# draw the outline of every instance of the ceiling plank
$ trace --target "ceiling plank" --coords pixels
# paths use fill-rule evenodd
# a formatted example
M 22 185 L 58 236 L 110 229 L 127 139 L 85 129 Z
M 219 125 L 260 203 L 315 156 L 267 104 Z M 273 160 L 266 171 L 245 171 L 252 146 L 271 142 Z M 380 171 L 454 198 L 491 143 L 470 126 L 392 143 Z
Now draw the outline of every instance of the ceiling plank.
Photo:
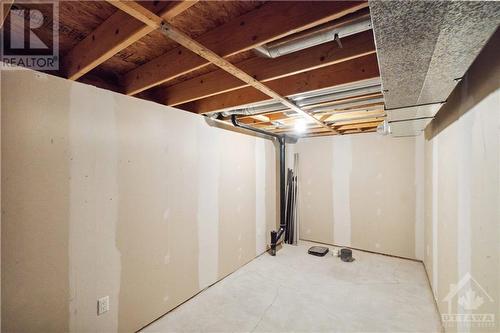
M 270 2 L 253 11 L 239 17 L 196 38 L 196 41 L 224 58 L 268 42 L 315 26 L 341 17 L 367 7 L 367 2 L 338 1 L 308 2 Z M 189 52 L 184 47 L 178 47 L 124 75 L 122 84 L 125 88 L 125 94 L 132 95 L 192 71 L 203 67 L 209 64 L 206 60 Z
M 68 53 L 62 60 L 63 69 L 66 77 L 72 80 L 76 80 L 91 70 L 107 60 L 119 52 L 148 34 L 156 29 L 141 22 L 122 11 L 117 11 L 85 38 L 74 47 Z M 195 4 L 199 0 L 191 0 L 189 1 L 176 1 L 168 2 L 160 1 L 152 3 L 145 3 L 148 9 L 156 13 L 164 19 L 169 20 L 178 15 Z
M 135 17 L 141 20 L 145 23 L 153 27 L 161 23 L 160 31 L 166 36 L 180 44 L 184 47 L 197 54 L 215 65 L 246 83 L 252 87 L 281 103 L 292 110 L 307 117 L 315 123 L 335 133 L 336 131 L 307 112 L 303 110 L 287 99 L 283 97 L 265 85 L 248 74 L 242 71 L 228 61 L 218 55 L 198 42 L 194 40 L 178 29 L 163 21 L 154 14 L 138 4 L 130 1 L 112 1 L 111 3 L 119 8 L 124 10 Z
M 315 90 L 359 81 L 379 77 L 379 72 L 375 53 L 358 58 L 310 71 L 267 82 L 266 85 L 280 95 L 285 96 L 302 93 Z M 269 96 L 250 87 L 240 88 L 240 89 L 184 104 L 178 107 L 196 113 L 205 113 L 227 108 L 268 100 Z
M 342 42 L 343 48 L 339 48 L 336 44 L 328 43 L 273 59 L 257 57 L 236 64 L 239 68 L 260 81 L 264 82 L 345 61 L 376 52 L 372 32 L 367 31 L 362 33 L 344 38 Z M 220 70 L 202 75 L 167 88 L 159 88 L 159 103 L 173 106 L 222 93 L 244 87 L 245 85 L 242 81 L 235 78 L 224 71 Z

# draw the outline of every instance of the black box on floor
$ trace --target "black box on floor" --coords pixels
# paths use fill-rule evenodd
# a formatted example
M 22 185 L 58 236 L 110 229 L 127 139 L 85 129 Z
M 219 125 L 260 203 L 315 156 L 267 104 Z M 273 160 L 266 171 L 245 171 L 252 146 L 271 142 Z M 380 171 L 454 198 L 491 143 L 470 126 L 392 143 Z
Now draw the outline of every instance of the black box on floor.
M 309 248 L 308 253 L 312 255 L 319 256 L 325 256 L 329 251 L 330 250 L 326 247 L 316 246 L 312 246 L 314 247 Z

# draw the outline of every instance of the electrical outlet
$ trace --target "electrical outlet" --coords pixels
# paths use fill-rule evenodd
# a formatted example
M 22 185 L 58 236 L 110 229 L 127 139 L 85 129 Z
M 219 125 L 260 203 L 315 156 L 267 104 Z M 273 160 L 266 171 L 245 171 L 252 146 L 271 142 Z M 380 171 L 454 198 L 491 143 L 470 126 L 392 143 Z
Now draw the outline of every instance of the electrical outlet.
M 109 311 L 109 296 L 105 296 L 98 299 L 97 306 L 98 309 L 97 314 L 100 315 L 104 314 L 104 313 Z

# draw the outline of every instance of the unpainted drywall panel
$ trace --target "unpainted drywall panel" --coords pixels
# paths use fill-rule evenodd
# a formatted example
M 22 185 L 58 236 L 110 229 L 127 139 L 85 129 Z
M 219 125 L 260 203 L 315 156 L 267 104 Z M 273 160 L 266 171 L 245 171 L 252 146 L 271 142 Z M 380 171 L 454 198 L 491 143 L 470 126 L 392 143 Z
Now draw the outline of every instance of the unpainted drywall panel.
M 294 147 L 295 151 L 299 154 L 299 203 L 300 237 L 303 239 L 327 243 L 332 243 L 334 234 L 333 227 L 333 206 L 332 165 L 333 161 L 332 146 L 332 142 L 328 140 L 301 139 Z
M 353 168 L 351 176 L 351 212 L 352 244 L 362 244 L 363 249 L 403 256 L 404 257 L 415 258 L 416 191 L 415 184 L 415 138 L 394 138 L 381 136 L 377 134 L 370 134 L 365 136 L 355 136 L 352 144 Z
M 275 151 L 272 141 L 207 126 L 202 117 L 85 85 L 26 70 L 2 71 L 2 89 L 10 93 L 2 95 L 2 206 L 4 210 L 2 240 L 2 323 L 6 331 L 67 332 L 128 332 L 137 330 L 192 296 L 204 287 L 236 269 L 256 256 L 256 225 L 267 228 L 261 232 L 266 235 L 276 226 Z M 256 219 L 257 182 L 266 179 L 270 185 L 259 189 L 259 196 L 264 198 L 265 224 Z M 97 297 L 110 296 L 111 310 L 102 316 L 96 316 Z M 257 160 L 265 164 L 259 180 L 256 176 Z
M 437 181 L 435 203 L 426 207 L 426 246 L 437 254 L 430 253 L 426 256 L 425 265 L 430 276 L 438 305 L 442 314 L 453 313 L 498 313 L 498 297 L 500 293 L 498 282 L 500 275 L 499 253 L 500 233 L 498 205 L 500 201 L 499 190 L 500 186 L 498 129 L 500 125 L 500 113 L 496 107 L 500 102 L 500 90 L 480 102 L 453 124 L 448 127 L 426 144 L 426 164 L 438 168 L 437 180 L 426 179 L 426 182 Z M 468 276 L 476 280 L 492 299 L 485 295 L 481 295 L 485 303 L 473 310 L 465 308 L 459 301 L 460 297 L 466 297 L 470 286 L 474 292 L 480 292 L 473 286 L 471 281 L 452 298 L 450 305 L 446 300 L 452 286 Z M 453 332 L 462 327 L 457 323 L 451 323 L 446 331 Z M 470 332 L 481 331 L 493 332 L 499 327 L 495 326 L 484 330 L 475 327 Z M 436 150 L 439 141 L 437 163 L 428 160 L 437 157 L 431 152 Z M 432 220 L 431 215 L 436 215 L 437 222 Z M 439 240 L 432 246 L 434 236 Z M 432 228 L 433 221 L 438 226 Z
M 220 184 L 219 191 L 220 202 L 219 209 L 219 277 L 224 277 L 255 257 L 256 232 L 255 215 L 256 200 L 255 187 L 256 166 L 255 159 L 255 142 L 242 135 L 235 137 L 231 131 L 221 132 L 221 141 L 225 143 L 223 148 L 218 153 L 220 158 L 221 172 L 225 180 Z
M 37 86 L 47 86 L 49 80 L 45 75 L 27 71 L 19 72 L 2 72 L 2 132 L 2 303 L 2 329 L 7 332 L 39 332 L 43 331 L 58 332 L 67 332 L 70 327 L 70 246 L 69 242 L 70 230 L 70 188 L 69 183 L 71 174 L 69 163 L 71 157 L 68 151 L 70 94 L 72 89 L 61 80 L 56 80 L 50 87 L 62 95 L 55 102 L 48 93 L 36 94 Z M 33 105 L 45 106 L 47 112 L 32 108 Z M 25 91 L 30 91 L 29 98 Z M 26 297 L 28 291 L 31 297 Z
M 427 199 L 425 209 L 425 244 L 429 250 L 424 261 L 439 309 L 442 314 L 472 315 L 477 314 L 495 316 L 494 321 L 466 323 L 451 321 L 445 322 L 445 332 L 498 332 L 500 327 L 498 316 L 500 296 L 500 213 L 500 142 L 499 138 L 500 120 L 500 62 L 498 56 L 498 43 L 489 43 L 426 130 L 425 154 L 426 158 L 426 193 Z M 472 297 L 475 301 L 472 307 L 463 301 Z M 498 41 L 498 32 L 494 37 Z
M 422 207 L 416 203 L 417 191 L 415 184 L 417 164 L 423 163 L 423 159 L 416 160 L 416 138 L 395 138 L 380 136 L 376 134 L 363 134 L 353 136 L 300 139 L 295 148 L 300 157 L 299 175 L 300 187 L 300 208 L 301 238 L 340 245 L 349 245 L 353 247 L 400 256 L 415 258 L 415 246 L 416 231 L 423 233 L 416 225 Z M 333 206 L 334 211 L 329 210 Z

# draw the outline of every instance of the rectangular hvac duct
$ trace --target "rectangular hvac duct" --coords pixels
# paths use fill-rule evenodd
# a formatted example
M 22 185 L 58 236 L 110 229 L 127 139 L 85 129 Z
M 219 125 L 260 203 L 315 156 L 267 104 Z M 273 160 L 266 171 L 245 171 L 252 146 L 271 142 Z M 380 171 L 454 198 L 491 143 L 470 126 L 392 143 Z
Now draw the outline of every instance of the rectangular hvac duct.
M 417 106 L 407 107 L 392 109 L 387 109 L 385 110 L 387 114 L 387 118 L 389 122 L 394 121 L 406 120 L 410 119 L 423 118 L 433 118 L 437 112 L 444 103 L 436 103 L 434 104 L 429 104 Z
M 420 134 L 430 122 L 433 118 L 423 118 L 419 119 L 416 119 L 397 121 L 390 122 L 390 127 L 392 137 L 416 136 L 420 135 Z
M 500 1 L 387 1 L 371 0 L 369 1 L 386 109 L 390 110 L 410 106 L 444 102 L 500 24 Z M 438 110 L 408 109 L 407 114 L 413 113 L 416 118 Z M 402 112 L 392 112 L 394 119 L 400 119 Z

